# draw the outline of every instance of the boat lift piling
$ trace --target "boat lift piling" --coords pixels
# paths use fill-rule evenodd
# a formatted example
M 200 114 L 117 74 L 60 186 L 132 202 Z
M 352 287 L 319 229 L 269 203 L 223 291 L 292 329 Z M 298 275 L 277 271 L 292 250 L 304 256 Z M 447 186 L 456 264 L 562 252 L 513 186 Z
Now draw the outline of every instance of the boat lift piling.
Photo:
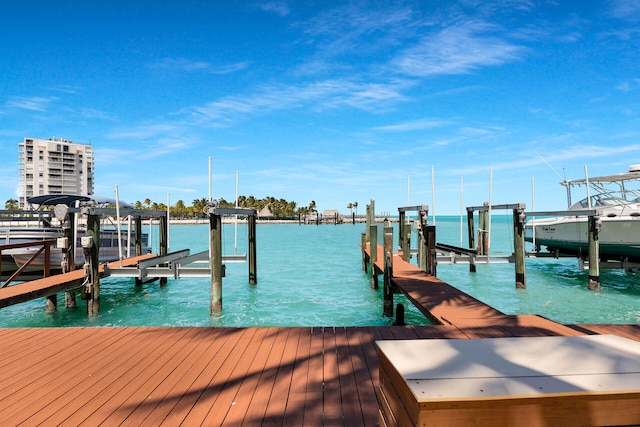
M 216 314 L 222 312 L 222 280 L 224 273 L 222 247 L 222 215 L 244 215 L 248 216 L 249 264 L 249 284 L 257 285 L 256 237 L 256 220 L 257 212 L 255 209 L 237 208 L 220 208 L 217 201 L 214 200 L 208 204 L 206 211 L 209 217 L 209 250 L 211 287 L 210 310 L 210 314 Z

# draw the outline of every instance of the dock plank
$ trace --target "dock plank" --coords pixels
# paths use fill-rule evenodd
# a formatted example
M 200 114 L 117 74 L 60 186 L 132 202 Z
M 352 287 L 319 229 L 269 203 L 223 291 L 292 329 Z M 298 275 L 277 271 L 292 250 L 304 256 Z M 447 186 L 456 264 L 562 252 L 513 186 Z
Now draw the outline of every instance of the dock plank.
M 246 420 L 254 423 L 257 418 L 261 419 L 264 412 L 263 408 L 259 409 L 254 401 L 255 397 L 259 396 L 266 386 L 266 377 L 269 375 L 267 367 L 267 361 L 272 349 L 278 330 L 274 328 L 262 328 L 261 332 L 255 340 L 260 339 L 253 359 L 248 369 L 247 374 L 238 388 L 232 404 L 227 413 L 224 422 L 240 425 Z
M 213 410 L 226 413 L 219 425 L 335 425 L 376 425 L 378 421 L 378 362 L 374 341 L 382 339 L 408 339 L 407 327 L 307 328 L 185 328 L 139 327 L 132 328 L 42 328 L 34 332 L 37 339 L 47 339 L 51 352 L 36 352 L 23 363 L 13 360 L 24 372 L 24 383 L 15 395 L 11 394 L 0 400 L 0 415 L 6 424 L 94 425 L 102 423 L 124 425 L 202 425 Z M 412 326 L 413 333 L 422 338 L 465 338 L 464 330 L 451 326 Z M 582 329 L 601 334 L 621 331 L 640 342 L 640 325 L 579 325 Z M 26 331 L 19 329 L 3 330 L 4 345 L 19 352 L 16 342 L 24 342 Z M 229 405 L 253 389 L 248 405 Z M 14 373 L 0 368 L 0 385 L 9 381 Z M 525 318 L 516 332 L 524 331 L 534 320 Z M 550 334 L 562 335 L 563 330 L 545 330 Z M 512 332 L 503 329 L 504 336 L 513 336 Z M 41 370 L 48 363 L 48 374 Z
M 285 413 L 283 415 L 283 425 L 301 426 L 304 422 L 304 411 L 308 380 L 310 363 L 309 358 L 311 351 L 311 337 L 310 330 L 304 329 L 300 329 L 297 343 L 296 354 L 292 367 L 293 371 L 290 394 L 287 401 Z
M 171 372 L 155 389 L 151 391 L 145 399 L 138 402 L 126 402 L 122 408 L 130 413 L 121 425 L 125 426 L 158 425 L 166 418 L 173 406 L 168 402 L 176 402 L 176 394 L 186 390 L 185 384 L 190 385 L 201 371 L 197 367 L 206 357 L 207 353 L 212 351 L 216 337 L 221 335 L 222 329 L 199 329 L 196 339 L 195 348 L 191 351 L 185 350 L 185 354 L 179 358 L 180 362 L 176 369 Z
M 271 369 L 275 374 L 272 392 L 269 394 L 269 398 L 262 422 L 263 425 L 281 425 L 284 413 L 286 413 L 288 396 L 290 396 L 293 382 L 295 361 L 297 357 L 297 353 L 298 343 L 300 339 L 300 328 L 290 328 L 286 337 L 286 341 L 282 349 L 282 356 L 277 367 L 272 365 Z

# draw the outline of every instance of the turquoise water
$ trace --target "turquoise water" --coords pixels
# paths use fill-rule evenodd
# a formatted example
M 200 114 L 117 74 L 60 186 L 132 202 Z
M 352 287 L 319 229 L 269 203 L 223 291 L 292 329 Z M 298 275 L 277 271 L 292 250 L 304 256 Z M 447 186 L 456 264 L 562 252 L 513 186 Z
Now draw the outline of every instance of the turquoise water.
M 368 276 L 361 269 L 360 236 L 366 227 L 362 224 L 325 225 L 257 224 L 258 285 L 248 285 L 248 267 L 246 263 L 227 264 L 223 287 L 223 313 L 213 316 L 209 314 L 210 285 L 208 279 L 170 279 L 164 288 L 154 281 L 136 289 L 132 279 L 104 279 L 101 283 L 101 315 L 88 319 L 84 301 L 78 300 L 78 310 L 61 309 L 53 314 L 45 313 L 42 299 L 0 310 L 0 327 L 83 326 L 361 326 L 390 325 L 394 320 L 382 316 L 381 292 L 370 289 Z M 586 289 L 587 272 L 579 270 L 575 259 L 527 260 L 527 289 L 517 291 L 514 284 L 514 266 L 510 264 L 477 265 L 477 273 L 468 273 L 468 265 L 438 264 L 438 277 L 508 314 L 526 313 L 539 314 L 563 323 L 640 323 L 640 282 L 635 274 L 617 270 L 602 271 L 602 289 L 598 293 Z M 194 253 L 207 249 L 208 225 L 171 225 L 170 251 L 188 248 Z M 497 256 L 512 253 L 511 217 L 501 215 L 493 217 L 491 253 Z M 437 241 L 456 245 L 460 243 L 460 223 L 458 217 L 437 217 Z M 247 227 L 241 223 L 238 227 L 238 246 L 234 250 L 234 225 L 224 225 L 223 253 L 246 253 Z M 403 297 L 395 295 L 396 302 L 405 303 L 407 324 L 428 324 L 427 320 Z M 152 239 L 157 246 L 157 235 Z

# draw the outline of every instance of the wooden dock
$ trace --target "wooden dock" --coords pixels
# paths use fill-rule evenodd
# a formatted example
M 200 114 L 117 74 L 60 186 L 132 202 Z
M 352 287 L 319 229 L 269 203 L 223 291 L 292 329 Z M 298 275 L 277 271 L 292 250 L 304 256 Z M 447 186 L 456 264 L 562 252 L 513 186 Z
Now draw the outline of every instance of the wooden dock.
M 533 328 L 529 318 L 519 324 L 515 318 L 512 326 L 489 325 L 473 327 L 438 326 L 265 328 L 43 328 L 1 329 L 2 348 L 0 352 L 0 415 L 6 425 L 167 425 L 190 425 L 375 426 L 379 420 L 378 395 L 378 362 L 374 342 L 387 339 L 470 338 L 558 335 L 558 331 L 539 326 Z M 613 333 L 640 341 L 640 328 L 636 325 L 596 326 L 567 327 L 575 333 Z
M 45 297 L 61 292 L 77 289 L 82 283 L 84 279 L 84 270 L 80 269 L 61 275 L 55 275 L 29 281 L 2 288 L 0 288 L 0 308 L 29 301 L 35 299 Z M 146 254 L 140 256 L 128 258 L 122 261 L 122 266 L 136 266 L 138 262 L 156 256 L 152 254 Z M 120 261 L 109 262 L 109 266 L 115 268 L 120 266 Z M 102 275 L 105 268 L 101 265 L 99 269 L 99 274 Z
M 375 342 L 381 340 L 435 339 L 462 339 L 613 334 L 640 341 L 640 325 L 562 325 L 536 315 L 506 315 L 441 281 L 394 260 L 394 284 L 438 324 L 430 326 L 352 327 L 303 327 L 220 328 L 198 327 L 52 328 L 28 328 L 0 329 L 0 417 L 6 425 L 137 425 L 304 426 L 376 426 L 380 420 L 379 366 Z

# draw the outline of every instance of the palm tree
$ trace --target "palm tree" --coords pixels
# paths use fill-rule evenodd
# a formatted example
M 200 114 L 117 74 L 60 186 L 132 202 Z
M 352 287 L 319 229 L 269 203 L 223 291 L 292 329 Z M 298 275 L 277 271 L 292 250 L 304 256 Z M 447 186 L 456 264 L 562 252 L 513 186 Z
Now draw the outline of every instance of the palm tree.
M 347 209 L 351 210 L 350 211 L 350 215 L 352 213 L 353 205 L 353 203 L 348 203 L 347 207 L 346 205 Z
M 5 209 L 8 210 L 17 210 L 19 207 L 19 202 L 15 199 L 11 198 L 7 200 L 5 204 Z
M 354 206 L 356 216 L 357 216 L 357 212 L 358 202 L 356 201 L 357 202 L 353 202 L 353 208 Z

